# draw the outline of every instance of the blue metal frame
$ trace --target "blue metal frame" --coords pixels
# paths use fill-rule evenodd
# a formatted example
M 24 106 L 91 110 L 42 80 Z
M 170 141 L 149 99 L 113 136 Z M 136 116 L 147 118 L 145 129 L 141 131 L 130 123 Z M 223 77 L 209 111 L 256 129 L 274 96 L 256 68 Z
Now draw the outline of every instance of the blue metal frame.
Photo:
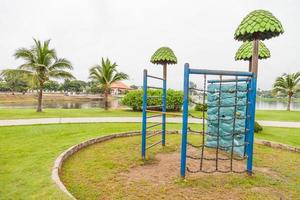
M 189 65 L 187 62 L 184 67 L 184 92 L 183 109 L 182 128 L 182 134 L 181 153 L 181 164 L 180 173 L 181 177 L 185 178 L 186 168 L 186 158 L 187 140 L 187 136 L 188 120 L 188 116 L 189 92 L 189 74 L 190 72 Z
M 146 128 L 147 120 L 147 111 L 146 113 L 147 107 L 147 71 L 148 70 L 144 69 L 143 74 L 143 105 L 142 112 L 143 110 L 142 125 L 142 158 L 145 159 L 146 153 L 146 132 L 147 126 Z
M 182 133 L 181 156 L 181 161 L 180 174 L 184 179 L 186 172 L 186 165 L 187 137 L 188 119 L 188 115 L 189 109 L 188 111 L 189 95 L 189 78 L 190 74 L 201 74 L 212 75 L 235 76 L 244 76 L 249 78 L 239 79 L 239 81 L 249 81 L 248 85 L 248 89 L 247 98 L 250 104 L 247 110 L 247 116 L 251 116 L 246 118 L 246 128 L 248 132 L 246 135 L 245 141 L 249 145 L 246 145 L 245 150 L 248 157 L 247 160 L 247 171 L 250 175 L 252 173 L 253 157 L 254 128 L 255 116 L 256 91 L 256 82 L 257 82 L 255 74 L 251 72 L 231 71 L 218 70 L 196 69 L 190 69 L 188 62 L 184 66 L 184 97 L 183 108 L 182 129 Z M 220 82 L 216 80 L 212 80 L 211 83 L 215 83 Z M 233 82 L 229 78 L 228 82 Z
M 249 96 L 250 103 L 249 108 L 249 114 L 250 118 L 246 118 L 249 120 L 249 131 L 246 138 L 247 138 L 246 142 L 248 143 L 246 150 L 247 156 L 248 156 L 247 161 L 247 172 L 250 174 L 252 174 L 253 161 L 253 153 L 254 135 L 255 118 L 256 102 L 256 93 L 257 83 L 257 79 L 256 75 L 254 75 L 249 84 L 250 89 Z
M 164 145 L 165 147 L 166 133 L 166 100 L 167 92 L 166 94 L 167 83 L 165 79 L 159 77 L 148 75 L 146 68 L 143 73 L 143 100 L 142 109 L 143 113 L 142 118 L 142 145 L 141 149 L 142 159 L 145 159 L 146 155 L 146 150 L 160 143 L 161 142 L 163 147 Z M 147 137 L 147 129 L 152 128 L 159 125 L 162 125 L 162 132 L 161 130 L 162 136 L 162 140 L 153 144 L 149 146 L 147 146 L 147 138 L 150 138 L 151 135 Z M 148 88 L 161 89 L 163 93 L 161 99 L 162 97 L 162 105 L 148 106 L 147 107 L 147 102 L 148 98 L 157 97 L 161 97 L 159 96 L 148 96 L 147 92 Z M 162 122 L 151 125 L 147 127 L 147 118 L 155 117 L 161 115 L 154 115 L 147 117 L 147 109 L 150 108 L 154 108 L 157 107 L 162 107 Z M 158 79 L 163 81 L 163 86 L 162 88 L 158 87 L 148 86 L 148 78 Z
M 233 71 L 217 70 L 200 69 L 190 69 L 189 72 L 191 74 L 200 74 L 215 75 L 232 76 L 243 76 L 252 77 L 253 75 L 253 73 L 251 72 L 237 71 Z
M 163 79 L 163 93 L 162 102 L 163 104 L 162 109 L 163 113 L 162 118 L 162 145 L 165 146 L 166 130 L 166 100 L 167 94 L 166 90 L 167 86 L 167 82 L 166 79 Z
M 235 79 L 228 79 L 222 80 L 222 82 L 246 82 L 250 80 L 249 78 L 242 78 L 237 80 Z M 221 80 L 209 80 L 206 82 L 211 83 L 219 83 L 220 81 Z

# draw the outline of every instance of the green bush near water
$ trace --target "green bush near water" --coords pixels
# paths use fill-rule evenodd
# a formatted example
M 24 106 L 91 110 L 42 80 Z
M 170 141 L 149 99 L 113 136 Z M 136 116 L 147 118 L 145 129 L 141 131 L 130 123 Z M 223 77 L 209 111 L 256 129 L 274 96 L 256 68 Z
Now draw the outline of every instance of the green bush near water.
M 259 132 L 263 131 L 263 127 L 256 121 L 255 122 L 254 131 L 255 133 L 259 133 Z
M 204 112 L 202 111 L 207 112 L 208 107 L 207 104 L 203 104 L 199 103 L 200 104 L 196 104 L 195 109 L 194 107 L 195 111 L 199 111 Z
M 122 101 L 123 104 L 132 108 L 132 110 L 136 111 L 140 111 L 142 110 L 143 96 L 143 91 L 141 90 L 136 90 L 128 92 L 123 98 Z M 182 103 L 183 105 L 183 92 L 181 91 L 177 91 L 169 89 L 168 91 L 167 89 L 167 111 L 181 111 Z M 162 105 L 162 91 L 160 90 L 148 90 L 148 106 Z M 153 110 L 161 110 L 161 106 L 156 109 L 153 108 Z

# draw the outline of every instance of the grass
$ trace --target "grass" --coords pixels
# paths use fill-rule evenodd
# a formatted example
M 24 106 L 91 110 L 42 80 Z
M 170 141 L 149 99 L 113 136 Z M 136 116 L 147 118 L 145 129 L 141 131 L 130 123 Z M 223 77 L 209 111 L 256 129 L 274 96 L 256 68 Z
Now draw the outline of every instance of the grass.
M 14 109 L 10 108 L 8 109 L 0 109 L 0 119 L 21 119 L 42 118 L 59 118 L 66 117 L 64 118 L 86 117 L 109 117 L 113 116 L 124 117 L 131 117 L 140 116 L 143 114 L 140 112 L 134 112 L 130 110 L 120 110 L 122 109 L 116 110 L 111 110 L 105 111 L 105 110 L 101 108 L 87 109 L 44 109 L 43 112 L 38 113 L 35 109 Z
M 139 147 L 140 137 L 132 137 L 127 139 L 123 138 L 91 146 L 77 153 L 68 160 L 63 167 L 62 174 L 62 178 L 67 187 L 76 198 L 81 199 L 151 199 L 254 199 L 299 199 L 300 193 L 300 168 L 297 166 L 300 161 L 300 154 L 288 152 L 282 150 L 274 149 L 258 145 L 255 148 L 255 166 L 262 169 L 269 169 L 265 172 L 257 170 L 253 177 L 248 177 L 247 175 L 235 174 L 224 174 L 203 176 L 199 178 L 190 178 L 184 181 L 178 178 L 172 179 L 166 182 L 152 182 L 146 179 L 141 179 L 130 181 L 125 177 L 121 175 L 132 168 L 145 164 L 140 160 Z M 180 135 L 168 136 L 168 141 L 167 148 L 163 150 L 158 148 L 148 151 L 150 155 L 146 165 L 151 164 L 155 162 L 154 155 L 159 152 L 164 152 L 179 151 L 180 147 Z
M 267 127 L 263 127 L 263 131 L 255 135 L 256 138 L 266 140 L 273 141 L 290 145 L 291 146 L 300 147 L 300 129 L 296 128 L 281 128 Z
M 128 109 L 124 109 L 110 110 L 106 111 L 100 108 L 90 109 L 44 109 L 44 112 L 38 113 L 33 109 L 13 109 L 0 109 L 0 119 L 21 119 L 44 118 L 58 118 L 63 117 L 67 118 L 76 117 L 114 117 L 112 116 L 119 117 L 139 117 L 143 114 L 140 112 L 135 112 Z M 300 122 L 300 111 L 264 110 L 256 110 L 256 119 L 259 120 L 282 121 L 289 121 Z M 195 115 L 199 115 L 199 112 L 191 110 L 190 112 Z
M 66 199 L 53 183 L 51 179 L 51 169 L 56 158 L 59 154 L 71 146 L 93 137 L 131 130 L 140 130 L 142 124 L 136 123 L 106 123 L 90 123 L 88 124 L 60 124 L 46 125 L 24 126 L 0 127 L 0 139 L 1 143 L 0 148 L 0 199 L 29 199 Z M 269 131 L 274 135 L 269 139 L 276 138 L 280 142 L 285 143 L 285 141 L 299 141 L 299 136 L 296 134 L 291 134 L 287 137 L 279 137 L 285 132 L 300 132 L 299 129 L 282 129 L 278 128 L 270 129 L 266 128 L 264 132 L 259 134 L 260 137 L 270 134 Z M 181 129 L 181 124 L 168 124 L 167 129 Z M 201 127 L 196 127 L 196 129 Z
M 257 110 L 256 113 L 256 119 L 259 120 L 279 121 L 287 121 L 296 122 L 300 122 L 300 111 L 292 111 L 274 110 Z
M 0 148 L 0 199 L 28 199 L 65 199 L 65 197 L 57 188 L 53 183 L 51 179 L 51 169 L 56 158 L 59 154 L 71 146 L 93 137 L 131 130 L 139 130 L 142 126 L 138 123 L 133 124 L 129 123 L 120 123 L 117 125 L 113 123 L 98 124 L 94 123 L 88 124 L 64 124 L 46 125 L 26 126 L 4 127 L 0 127 L 0 139 L 1 143 Z M 169 128 L 174 128 L 179 129 L 179 125 L 169 125 Z

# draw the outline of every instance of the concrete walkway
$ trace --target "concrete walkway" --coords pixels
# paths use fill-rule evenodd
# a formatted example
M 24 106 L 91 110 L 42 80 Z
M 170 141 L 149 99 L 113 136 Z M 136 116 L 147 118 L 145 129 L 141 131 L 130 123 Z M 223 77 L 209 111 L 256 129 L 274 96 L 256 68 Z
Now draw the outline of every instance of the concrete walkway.
M 26 119 L 4 120 L 0 120 L 0 126 L 9 126 L 26 125 L 47 124 L 68 123 L 100 123 L 106 122 L 104 123 L 111 122 L 117 123 L 126 122 L 140 122 L 141 124 L 142 118 L 140 117 L 94 117 L 88 118 L 90 117 L 87 117 L 83 118 L 48 118 L 30 119 Z M 300 122 L 293 122 L 271 121 L 264 121 L 258 120 L 258 121 L 262 126 L 283 127 L 300 128 Z M 167 118 L 167 122 L 176 123 L 181 123 L 182 119 L 178 117 L 174 118 Z M 202 123 L 201 119 L 190 118 L 188 123 Z M 161 122 L 161 118 L 152 118 L 147 120 L 150 122 Z

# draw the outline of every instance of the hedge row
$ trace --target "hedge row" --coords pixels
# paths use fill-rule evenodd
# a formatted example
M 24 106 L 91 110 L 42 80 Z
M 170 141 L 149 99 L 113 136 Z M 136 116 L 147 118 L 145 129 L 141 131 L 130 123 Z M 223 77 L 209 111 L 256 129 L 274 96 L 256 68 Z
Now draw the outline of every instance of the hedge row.
M 136 111 L 140 111 L 142 110 L 143 96 L 143 91 L 141 90 L 132 90 L 134 91 L 130 91 L 123 97 L 122 102 L 123 104 L 132 108 L 132 110 Z M 167 111 L 181 111 L 182 106 L 183 102 L 183 92 L 181 91 L 177 91 L 169 89 L 168 91 L 167 89 Z M 158 98 L 152 97 L 150 96 L 155 96 L 162 97 L 162 91 L 160 90 L 148 90 L 147 94 L 148 94 L 149 98 L 148 99 L 148 106 L 162 105 L 162 98 Z M 161 111 L 161 108 L 157 108 L 160 109 Z

